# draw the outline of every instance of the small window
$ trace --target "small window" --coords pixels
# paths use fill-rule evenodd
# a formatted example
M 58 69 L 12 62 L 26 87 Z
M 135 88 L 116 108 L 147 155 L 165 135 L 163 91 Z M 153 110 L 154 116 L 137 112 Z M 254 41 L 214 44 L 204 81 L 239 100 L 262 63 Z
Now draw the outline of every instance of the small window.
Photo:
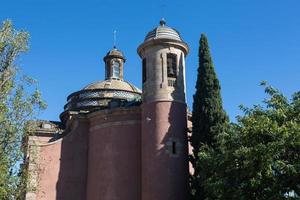
M 147 78 L 146 69 L 146 59 L 145 57 L 142 61 L 142 82 L 144 83 L 145 82 Z
M 105 73 L 106 71 L 105 77 L 107 80 L 110 76 L 110 70 L 109 63 L 107 60 L 106 65 L 106 69 Z
M 167 76 L 169 77 L 176 78 L 177 76 L 177 58 L 176 54 L 167 54 Z
M 120 76 L 120 63 L 118 62 L 114 62 L 112 66 L 113 74 L 112 78 L 113 77 L 114 78 L 119 78 Z
M 172 143 L 172 154 L 176 154 L 177 153 L 176 148 L 176 142 L 174 140 Z

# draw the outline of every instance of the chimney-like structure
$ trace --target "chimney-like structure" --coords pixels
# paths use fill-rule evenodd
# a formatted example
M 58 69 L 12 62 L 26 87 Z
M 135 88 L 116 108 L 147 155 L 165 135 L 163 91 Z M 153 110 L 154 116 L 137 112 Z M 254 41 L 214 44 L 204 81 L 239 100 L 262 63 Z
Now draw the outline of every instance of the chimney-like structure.
M 186 43 L 184 43 L 177 31 L 167 26 L 165 20 L 162 19 L 159 26 L 148 33 L 144 41 L 137 49 L 138 53 L 142 60 L 143 81 L 142 108 L 141 160 L 142 184 L 142 200 L 179 200 L 188 199 L 188 158 L 187 121 L 187 111 L 185 96 L 185 58 L 188 53 L 189 49 Z

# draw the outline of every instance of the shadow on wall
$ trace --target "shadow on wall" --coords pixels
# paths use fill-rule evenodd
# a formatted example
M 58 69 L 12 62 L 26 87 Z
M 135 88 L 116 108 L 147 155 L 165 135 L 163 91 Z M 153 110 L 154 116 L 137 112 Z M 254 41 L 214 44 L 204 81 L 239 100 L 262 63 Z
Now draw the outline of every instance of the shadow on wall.
M 175 102 L 171 102 L 169 114 L 168 119 L 170 125 L 164 138 L 162 142 L 164 144 L 164 148 L 159 151 L 165 151 L 168 155 L 170 160 L 169 164 L 170 166 L 169 176 L 174 180 L 169 184 L 172 186 L 170 189 L 176 192 L 178 196 L 172 199 L 188 199 L 189 183 L 188 150 L 187 122 L 187 109 L 186 104 Z M 185 85 L 183 63 L 183 56 L 182 52 L 179 61 L 179 66 L 178 79 L 175 88 L 171 95 L 173 99 L 179 99 L 185 102 Z
M 72 130 L 63 138 L 62 143 L 61 150 L 60 165 L 59 176 L 58 181 L 56 185 L 57 195 L 56 200 L 82 200 L 86 199 L 86 188 L 87 166 L 87 162 L 88 130 L 88 121 L 83 119 L 76 119 L 76 116 L 72 124 Z
M 160 151 L 168 153 L 169 159 L 169 172 L 170 180 L 174 180 L 169 184 L 172 186 L 171 191 L 181 191 L 181 193 L 177 193 L 180 198 L 178 197 L 175 199 L 188 199 L 189 177 L 188 152 L 188 145 L 187 128 L 186 109 L 185 105 L 176 102 L 172 102 L 171 105 L 168 119 L 170 123 L 170 125 L 164 138 L 162 142 L 164 146 Z
M 163 101 L 159 102 L 154 102 L 144 105 L 143 118 L 145 124 L 142 131 L 143 162 L 142 163 L 142 188 L 143 192 L 142 196 L 143 200 L 160 199 L 168 199 L 177 200 L 188 199 L 189 170 L 188 163 L 188 151 L 187 126 L 187 119 L 186 104 L 184 103 L 172 101 Z M 174 99 L 180 99 L 185 102 L 184 82 L 183 75 L 183 69 L 182 58 L 180 58 L 179 66 L 178 83 L 171 94 Z

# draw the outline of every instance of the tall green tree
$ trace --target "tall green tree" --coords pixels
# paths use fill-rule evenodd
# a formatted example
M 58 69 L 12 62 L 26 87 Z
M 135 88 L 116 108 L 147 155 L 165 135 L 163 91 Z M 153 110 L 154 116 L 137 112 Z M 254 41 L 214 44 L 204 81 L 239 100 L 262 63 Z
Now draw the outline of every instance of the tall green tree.
M 7 200 L 14 199 L 20 199 L 23 192 L 24 186 L 25 168 L 21 166 L 24 162 L 24 155 L 25 145 L 24 140 L 27 134 L 26 127 L 27 121 L 33 119 L 36 115 L 38 111 L 46 107 L 45 103 L 41 100 L 40 92 L 35 87 L 35 81 L 29 77 L 23 76 L 17 63 L 19 55 L 27 51 L 29 34 L 23 31 L 18 31 L 13 28 L 11 21 L 4 21 L 0 29 L 0 199 Z
M 223 134 L 218 138 L 220 146 L 219 152 L 205 146 L 199 155 L 200 162 L 204 164 L 203 168 L 203 173 L 211 173 L 211 169 L 215 172 L 203 183 L 204 189 L 207 193 L 206 200 L 225 200 L 230 199 L 247 200 L 251 199 L 264 200 L 284 200 L 288 199 L 293 200 L 300 199 L 300 92 L 296 92 L 290 101 L 283 94 L 273 87 L 266 85 L 265 92 L 270 96 L 263 101 L 263 105 L 257 105 L 252 108 L 241 107 L 245 115 L 237 117 L 237 123 L 233 124 L 229 132 Z
M 208 175 L 201 172 L 204 165 L 199 160 L 199 156 L 198 156 L 201 146 L 206 145 L 212 148 L 217 148 L 218 146 L 216 140 L 218 135 L 224 132 L 228 121 L 228 117 L 223 109 L 219 81 L 215 72 L 211 56 L 207 38 L 203 33 L 202 33 L 199 44 L 199 60 L 198 75 L 196 85 L 196 92 L 194 96 L 192 119 L 193 127 L 191 139 L 191 144 L 193 148 L 193 155 L 190 157 L 195 171 L 191 178 L 191 185 L 192 199 L 205 199 L 205 192 L 203 189 L 203 181 Z

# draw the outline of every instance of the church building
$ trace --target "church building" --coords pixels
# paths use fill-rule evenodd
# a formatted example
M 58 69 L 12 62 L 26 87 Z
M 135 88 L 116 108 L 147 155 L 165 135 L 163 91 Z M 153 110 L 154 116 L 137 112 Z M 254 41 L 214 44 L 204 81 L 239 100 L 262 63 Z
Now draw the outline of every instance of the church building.
M 190 115 L 187 110 L 186 95 L 185 59 L 189 51 L 189 47 L 175 29 L 167 26 L 165 20 L 162 19 L 157 27 L 150 31 L 137 49 L 137 52 L 141 59 L 142 75 L 142 90 L 125 80 L 123 73 L 126 68 L 126 58 L 120 50 L 114 47 L 103 57 L 105 72 L 104 80 L 89 84 L 82 89 L 69 95 L 63 111 L 60 116 L 61 122 L 47 121 L 39 121 L 31 122 L 34 126 L 28 139 L 28 146 L 26 158 L 29 175 L 28 191 L 26 195 L 26 200 L 184 200 L 188 199 L 188 187 L 189 167 L 188 156 L 189 152 L 188 137 L 188 123 L 190 127 Z

